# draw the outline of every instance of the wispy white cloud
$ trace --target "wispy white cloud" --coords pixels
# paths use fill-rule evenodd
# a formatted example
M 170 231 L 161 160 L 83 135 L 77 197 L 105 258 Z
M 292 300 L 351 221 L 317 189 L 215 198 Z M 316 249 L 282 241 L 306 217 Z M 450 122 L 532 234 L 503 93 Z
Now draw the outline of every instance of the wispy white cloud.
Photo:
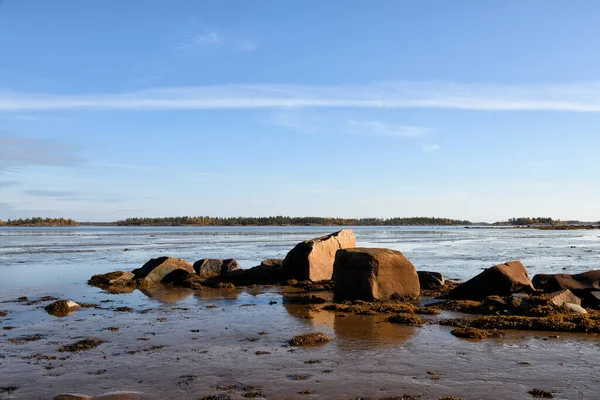
M 192 36 L 191 41 L 197 44 L 216 44 L 222 42 L 222 38 L 220 34 L 215 31 L 211 31 L 200 35 Z
M 423 151 L 428 152 L 435 152 L 441 150 L 441 146 L 440 146 L 436 144 L 424 144 L 422 147 Z
M 417 137 L 425 136 L 430 130 L 423 127 L 393 124 L 392 124 L 381 121 L 373 120 L 352 120 L 347 123 L 350 131 L 360 135 L 387 136 L 394 136 Z
M 258 43 L 254 40 L 248 37 L 243 36 L 234 33 L 215 30 L 206 30 L 199 34 L 192 33 L 187 35 L 186 39 L 176 47 L 180 50 L 188 52 L 194 52 L 206 50 L 212 48 L 219 48 L 247 53 L 256 51 L 258 48 Z
M 80 192 L 76 191 L 60 190 L 32 189 L 22 190 L 25 195 L 33 197 L 39 197 L 65 201 L 86 201 L 104 203 L 111 203 L 122 202 L 121 198 L 116 197 L 104 194 Z
M 38 118 L 33 116 L 27 115 L 18 114 L 16 115 L 12 115 L 11 118 L 14 119 L 26 121 L 34 121 L 38 120 Z
M 212 109 L 303 108 L 386 108 L 390 109 L 411 108 L 432 108 L 499 111 L 533 110 L 556 111 L 600 112 L 600 82 L 584 83 L 536 85 L 492 85 L 437 82 L 390 82 L 378 84 L 321 86 L 275 84 L 227 85 L 161 88 L 128 92 L 73 95 L 63 95 L 43 93 L 0 92 L 0 111 L 17 111 L 73 109 L 169 110 L 174 109 Z
M 426 135 L 432 131 L 424 127 L 406 125 L 380 120 L 360 119 L 356 118 L 348 120 L 347 115 L 329 112 L 328 113 L 304 112 L 296 110 L 292 111 L 286 111 L 272 112 L 267 122 L 271 125 L 288 130 L 312 134 L 345 135 L 374 137 L 377 136 L 400 137 L 421 137 Z

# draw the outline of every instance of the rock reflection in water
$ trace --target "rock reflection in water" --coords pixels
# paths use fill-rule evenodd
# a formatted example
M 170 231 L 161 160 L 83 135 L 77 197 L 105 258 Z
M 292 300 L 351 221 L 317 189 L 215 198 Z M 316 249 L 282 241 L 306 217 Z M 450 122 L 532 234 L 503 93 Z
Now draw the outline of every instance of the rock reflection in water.
M 297 318 L 314 329 L 319 330 L 333 331 L 336 336 L 336 343 L 343 349 L 370 349 L 380 346 L 397 345 L 405 343 L 415 335 L 418 328 L 386 322 L 388 315 L 365 316 L 348 314 L 337 314 L 333 312 L 323 310 L 318 306 L 312 306 L 293 304 L 284 304 L 284 307 L 289 314 Z
M 160 302 L 172 304 L 185 299 L 191 296 L 194 292 L 188 289 L 173 288 L 158 286 L 155 286 L 139 290 L 145 295 L 152 299 Z
M 402 325 L 390 323 L 386 321 L 388 315 L 369 316 L 365 316 L 345 314 L 336 314 L 334 320 L 334 329 L 335 333 L 338 338 L 338 344 L 341 348 L 364 349 L 370 349 L 379 346 L 399 345 L 405 343 L 415 335 L 418 328 Z
M 203 305 L 209 305 L 208 301 L 224 299 L 231 300 L 235 300 L 239 297 L 241 292 L 238 290 L 216 289 L 204 289 L 197 291 L 193 292 L 195 298 Z

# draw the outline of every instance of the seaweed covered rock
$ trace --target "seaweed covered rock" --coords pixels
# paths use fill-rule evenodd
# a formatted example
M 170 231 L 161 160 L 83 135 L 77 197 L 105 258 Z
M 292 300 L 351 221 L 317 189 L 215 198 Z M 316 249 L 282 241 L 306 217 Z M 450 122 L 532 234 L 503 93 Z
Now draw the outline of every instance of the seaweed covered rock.
M 337 250 L 356 247 L 356 239 L 351 229 L 345 229 L 329 235 L 302 242 L 296 245 L 286 256 L 282 263 L 284 272 L 288 278 L 300 280 L 309 280 L 313 281 L 328 280 L 332 278 L 333 268 Z
M 136 281 L 140 287 L 144 287 L 159 283 L 169 274 L 174 271 L 179 269 L 184 270 L 190 273 L 195 273 L 193 266 L 188 262 L 182 259 L 170 257 L 158 257 L 150 260 L 141 267 L 132 271 L 135 276 Z
M 241 269 L 236 259 L 228 259 L 224 260 L 220 259 L 202 259 L 195 262 L 193 266 L 196 273 L 200 278 L 205 279 L 215 278 L 220 277 L 222 278 L 227 276 L 230 272 Z
M 438 289 L 444 286 L 445 282 L 444 276 L 440 273 L 436 272 L 424 271 L 417 271 L 419 279 L 421 289 Z
M 535 288 L 546 293 L 553 292 L 565 289 L 568 289 L 576 295 L 583 298 L 593 291 L 600 290 L 600 270 L 592 270 L 583 273 L 571 275 L 567 274 L 538 274 L 533 277 L 533 284 Z
M 334 290 L 334 299 L 339 300 L 363 300 L 367 301 L 380 300 L 388 300 L 392 298 L 417 298 L 421 292 L 417 273 L 412 263 L 399 251 L 382 248 L 353 248 L 338 250 L 335 260 L 333 279 L 335 283 Z
M 70 300 L 58 300 L 44 307 L 45 311 L 49 314 L 58 317 L 63 317 L 67 316 L 71 314 L 79 308 L 81 307 L 79 304 Z
M 505 296 L 520 292 L 529 293 L 535 292 L 532 283 L 524 266 L 518 261 L 511 261 L 504 264 L 502 264 L 486 269 L 478 275 L 458 286 L 446 296 L 451 299 L 472 300 L 480 300 L 492 295 Z
M 320 345 L 328 343 L 331 339 L 325 334 L 321 332 L 315 332 L 313 333 L 309 333 L 298 335 L 291 339 L 287 342 L 292 346 L 296 347 Z

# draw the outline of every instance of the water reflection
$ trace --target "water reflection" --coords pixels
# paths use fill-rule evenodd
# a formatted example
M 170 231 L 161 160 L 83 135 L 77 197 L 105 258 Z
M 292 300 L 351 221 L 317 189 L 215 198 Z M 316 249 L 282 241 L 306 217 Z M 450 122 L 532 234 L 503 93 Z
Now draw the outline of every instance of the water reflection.
M 195 298 L 200 302 L 204 303 L 211 300 L 218 300 L 222 299 L 235 300 L 240 296 L 241 292 L 238 290 L 214 289 L 204 289 L 197 291 L 193 292 Z
M 418 328 L 386 322 L 387 315 L 366 316 L 347 314 L 341 314 L 323 310 L 318 306 L 312 306 L 293 304 L 284 304 L 284 308 L 289 314 L 315 330 L 333 330 L 336 336 L 338 345 L 344 349 L 370 349 L 380 346 L 398 345 L 406 342 L 416 334 Z
M 155 286 L 144 289 L 139 289 L 143 294 L 154 300 L 164 303 L 172 304 L 183 300 L 191 296 L 195 293 L 189 289 L 174 288 L 166 287 Z
M 366 316 L 343 314 L 336 314 L 334 320 L 334 329 L 335 333 L 339 339 L 339 346 L 343 348 L 362 349 L 369 349 L 381 346 L 397 345 L 405 343 L 415 335 L 418 328 L 402 325 L 390 323 L 386 321 L 388 316 Z

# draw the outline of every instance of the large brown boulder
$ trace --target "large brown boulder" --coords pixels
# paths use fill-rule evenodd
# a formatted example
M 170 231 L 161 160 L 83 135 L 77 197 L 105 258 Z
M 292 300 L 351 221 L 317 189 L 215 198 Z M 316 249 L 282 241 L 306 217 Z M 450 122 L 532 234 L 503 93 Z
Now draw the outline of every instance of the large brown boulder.
M 150 260 L 141 267 L 132 271 L 138 284 L 142 287 L 159 283 L 169 274 L 175 270 L 180 269 L 184 270 L 190 273 L 195 273 L 193 266 L 188 262 L 182 259 L 170 257 L 158 257 Z
M 352 248 L 356 247 L 356 239 L 351 229 L 345 229 L 329 235 L 302 242 L 296 245 L 286 256 L 283 262 L 283 270 L 287 277 L 299 280 L 309 280 L 314 281 L 327 280 L 331 279 L 333 272 L 333 266 L 335 259 L 337 250 Z
M 538 274 L 533 277 L 533 284 L 535 288 L 544 292 L 553 292 L 565 289 L 568 289 L 576 295 L 586 297 L 590 292 L 600 290 L 600 270 L 592 270 L 590 271 L 574 275 L 564 274 Z
M 241 269 L 238 263 L 235 259 L 228 259 L 224 260 L 220 259 L 201 259 L 194 263 L 193 267 L 198 276 L 203 279 L 207 279 L 221 277 L 225 277 L 232 271 Z
M 529 277 L 527 271 L 520 261 L 512 261 L 502 264 L 486 269 L 478 275 L 460 285 L 450 292 L 447 297 L 451 299 L 476 300 L 481 300 L 489 296 L 495 295 L 502 296 L 508 296 L 514 293 L 522 292 L 527 293 L 533 293 L 535 290 Z
M 334 299 L 339 300 L 363 300 L 367 301 L 380 300 L 387 300 L 394 297 L 403 298 L 417 298 L 420 293 L 419 279 L 415 268 L 411 262 L 399 251 L 382 248 L 351 248 L 338 250 L 335 259 L 333 278 L 334 282 Z

